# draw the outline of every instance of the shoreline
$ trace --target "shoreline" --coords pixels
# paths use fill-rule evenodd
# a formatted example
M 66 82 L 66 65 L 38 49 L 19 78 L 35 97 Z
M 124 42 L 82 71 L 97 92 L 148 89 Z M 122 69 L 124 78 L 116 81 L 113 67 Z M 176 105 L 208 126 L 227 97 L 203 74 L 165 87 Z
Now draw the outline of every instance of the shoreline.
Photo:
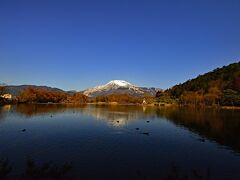
M 158 104 L 154 103 L 148 104 L 138 104 L 130 103 L 126 103 L 108 102 L 110 103 L 103 102 L 93 103 L 95 102 L 87 103 L 18 103 L 14 102 L 16 103 L 2 103 L 1 102 L 0 107 L 7 105 L 15 105 L 24 104 L 28 104 L 51 105 L 58 105 L 56 104 L 63 105 L 102 105 L 119 106 L 135 106 L 152 107 L 167 108 L 176 107 L 193 108 L 198 108 L 202 109 L 207 108 L 219 109 L 236 110 L 240 110 L 240 106 L 194 106 L 188 105 L 170 104 Z

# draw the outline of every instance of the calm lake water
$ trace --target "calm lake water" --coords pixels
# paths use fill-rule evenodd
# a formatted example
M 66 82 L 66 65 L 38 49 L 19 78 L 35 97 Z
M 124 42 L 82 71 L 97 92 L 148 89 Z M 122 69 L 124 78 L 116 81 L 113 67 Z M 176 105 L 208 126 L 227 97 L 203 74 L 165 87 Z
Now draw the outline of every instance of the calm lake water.
M 45 178 L 50 174 L 56 174 L 65 179 L 168 179 L 186 178 L 191 179 L 240 179 L 240 110 L 226 110 L 208 109 L 200 110 L 185 108 L 167 108 L 132 106 L 101 106 L 89 105 L 83 106 L 43 104 L 41 105 L 21 105 L 0 107 L 0 155 L 2 170 L 5 162 L 11 169 L 6 173 L 1 172 L 0 176 L 11 179 L 36 176 Z M 49 166 L 51 172 L 46 172 L 46 162 Z

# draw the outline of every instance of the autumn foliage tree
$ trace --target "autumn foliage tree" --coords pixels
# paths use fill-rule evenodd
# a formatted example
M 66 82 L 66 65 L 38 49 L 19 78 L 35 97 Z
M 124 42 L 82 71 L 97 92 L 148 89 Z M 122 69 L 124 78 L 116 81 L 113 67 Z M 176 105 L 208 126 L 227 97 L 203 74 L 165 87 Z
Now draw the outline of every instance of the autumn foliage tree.
M 50 102 L 57 103 L 64 101 L 67 97 L 67 94 L 63 92 L 53 91 L 48 90 L 40 88 L 38 88 L 28 87 L 22 91 L 18 97 L 18 101 L 24 103 L 37 103 L 35 102 L 40 103 L 46 103 Z
M 64 103 L 69 103 L 80 104 L 84 104 L 88 102 L 88 97 L 82 93 L 78 92 L 72 95 L 69 95 L 65 101 L 64 99 Z
M 171 88 L 166 91 L 170 96 L 177 100 L 180 104 L 189 105 L 205 105 L 209 106 L 216 105 L 227 106 L 231 105 L 236 106 L 240 106 L 240 61 L 221 68 L 218 68 L 210 72 L 203 75 L 200 75 L 196 78 L 175 86 Z
M 156 102 L 160 103 L 173 104 L 175 103 L 174 97 L 173 99 L 167 91 L 158 91 L 155 96 L 156 100 Z
M 139 97 L 131 96 L 127 94 L 111 94 L 109 95 L 103 96 L 99 96 L 95 98 L 95 102 L 104 102 L 108 103 L 113 102 L 125 104 L 141 104 L 143 101 L 143 97 Z

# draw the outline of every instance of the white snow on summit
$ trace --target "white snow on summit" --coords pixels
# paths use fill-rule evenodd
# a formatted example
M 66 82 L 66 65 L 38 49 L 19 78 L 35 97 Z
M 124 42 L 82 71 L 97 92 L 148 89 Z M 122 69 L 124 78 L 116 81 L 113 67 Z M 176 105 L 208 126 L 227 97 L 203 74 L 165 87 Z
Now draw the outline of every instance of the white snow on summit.
M 113 84 L 124 87 L 133 86 L 132 84 L 126 81 L 122 80 L 113 80 L 108 83 L 107 84 L 107 85 L 112 84 Z
M 140 90 L 141 89 L 128 82 L 123 80 L 113 80 L 107 83 L 108 84 L 98 86 L 91 88 L 88 89 L 84 91 L 84 94 L 88 96 L 95 96 L 97 94 L 104 94 L 110 92 L 117 91 L 119 89 L 126 89 L 132 91 L 133 91 L 139 94 L 143 94 L 144 92 Z
M 101 95 L 106 95 L 116 93 L 134 95 L 138 95 L 136 96 L 142 95 L 146 93 L 155 93 L 155 89 L 144 88 L 136 86 L 126 81 L 122 80 L 112 80 L 107 83 L 103 85 L 102 85 L 87 89 L 84 91 L 83 92 L 86 96 L 93 97 L 95 97 Z

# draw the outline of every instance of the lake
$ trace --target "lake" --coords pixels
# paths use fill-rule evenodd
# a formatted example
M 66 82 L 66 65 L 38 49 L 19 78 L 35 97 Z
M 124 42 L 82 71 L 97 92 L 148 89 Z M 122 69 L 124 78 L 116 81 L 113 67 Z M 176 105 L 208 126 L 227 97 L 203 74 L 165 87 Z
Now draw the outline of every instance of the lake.
M 173 108 L 167 108 L 134 106 L 82 105 L 38 104 L 25 105 L 9 105 L 0 107 L 0 178 L 12 179 L 27 178 L 37 179 L 37 177 L 47 178 L 51 177 L 67 179 L 175 179 L 240 179 L 240 110 Z

